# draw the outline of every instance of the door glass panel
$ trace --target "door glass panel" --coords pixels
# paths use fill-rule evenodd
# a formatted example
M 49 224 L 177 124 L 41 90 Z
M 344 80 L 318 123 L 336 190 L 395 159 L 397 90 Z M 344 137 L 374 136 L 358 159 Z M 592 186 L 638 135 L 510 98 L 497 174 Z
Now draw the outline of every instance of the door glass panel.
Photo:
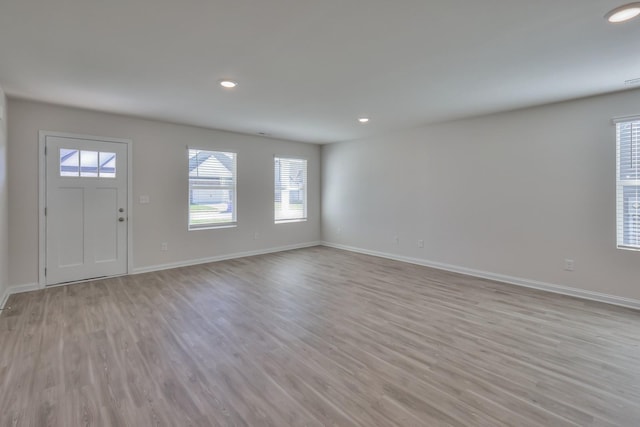
M 116 178 L 116 153 L 110 152 L 100 152 L 61 148 L 60 151 L 60 176 L 65 177 L 91 177 L 112 178 Z
M 99 176 L 103 178 L 116 178 L 116 153 L 104 152 L 99 152 Z
M 79 151 L 74 149 L 68 149 L 60 148 L 60 176 L 68 176 L 75 177 L 79 176 Z
M 81 151 L 80 162 L 81 169 L 80 172 L 80 176 L 85 177 L 98 177 L 98 152 L 92 151 Z

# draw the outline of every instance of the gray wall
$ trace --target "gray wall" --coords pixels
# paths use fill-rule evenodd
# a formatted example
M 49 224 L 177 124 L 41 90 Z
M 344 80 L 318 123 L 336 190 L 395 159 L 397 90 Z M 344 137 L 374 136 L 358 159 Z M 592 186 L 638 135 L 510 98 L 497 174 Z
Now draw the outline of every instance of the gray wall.
M 610 121 L 612 117 L 640 114 L 640 90 L 615 94 L 413 129 L 375 138 L 327 145 L 322 150 L 323 177 L 322 194 L 323 237 L 326 242 L 469 269 L 640 300 L 640 253 L 616 249 L 615 220 L 615 128 Z M 565 258 L 575 259 L 575 272 L 564 271 Z M 417 248 L 419 239 L 425 240 L 424 248 Z
M 8 225 L 8 199 L 7 144 L 7 117 L 6 98 L 1 88 L 0 89 L 0 162 L 0 304 L 2 303 L 2 299 L 8 284 L 8 255 L 9 241 L 8 234 L 9 230 Z
M 141 269 L 238 253 L 314 242 L 320 240 L 320 146 L 270 139 L 89 111 L 20 100 L 9 99 L 11 122 L 9 132 L 9 214 L 11 227 L 9 233 L 9 282 L 12 286 L 37 283 L 38 277 L 38 131 L 45 130 L 108 137 L 133 139 L 133 205 L 132 209 L 134 269 Z M 206 149 L 238 152 L 238 228 L 187 231 L 188 199 L 188 177 L 186 158 L 186 145 Z M 273 218 L 273 155 L 304 156 L 309 162 L 308 222 L 275 225 Z M 150 204 L 138 204 L 139 195 L 150 195 Z M 161 242 L 168 242 L 169 251 L 160 251 Z M 261 235 L 254 241 L 255 232 Z

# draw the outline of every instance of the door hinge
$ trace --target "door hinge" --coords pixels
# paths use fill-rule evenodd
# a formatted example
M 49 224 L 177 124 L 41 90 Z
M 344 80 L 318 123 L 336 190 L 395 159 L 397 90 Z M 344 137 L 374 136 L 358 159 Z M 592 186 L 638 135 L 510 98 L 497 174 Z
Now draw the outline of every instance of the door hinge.
M 47 153 L 47 146 L 45 146 L 44 149 L 44 154 L 46 157 Z
M 46 206 L 44 209 L 44 215 L 47 216 L 47 213 L 48 211 Z
M 47 274 L 47 269 L 45 266 L 44 273 L 45 277 Z

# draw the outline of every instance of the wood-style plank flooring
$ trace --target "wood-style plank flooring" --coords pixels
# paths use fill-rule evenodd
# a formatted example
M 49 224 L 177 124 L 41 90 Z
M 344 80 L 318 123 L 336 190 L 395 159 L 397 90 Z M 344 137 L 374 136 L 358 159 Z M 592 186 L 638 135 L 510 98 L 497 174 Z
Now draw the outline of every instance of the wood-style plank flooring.
M 312 248 L 54 288 L 12 296 L 0 318 L 0 426 L 437 426 L 640 426 L 640 312 L 323 247 Z

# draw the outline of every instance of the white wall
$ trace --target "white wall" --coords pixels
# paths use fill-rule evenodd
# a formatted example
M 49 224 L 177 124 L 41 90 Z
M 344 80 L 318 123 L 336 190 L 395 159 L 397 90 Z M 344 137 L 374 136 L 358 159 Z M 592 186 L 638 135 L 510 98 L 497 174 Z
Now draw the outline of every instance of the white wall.
M 9 99 L 11 122 L 9 130 L 9 266 L 9 282 L 12 286 L 37 283 L 38 277 L 38 131 L 45 130 L 108 137 L 133 139 L 133 206 L 132 212 L 134 269 L 141 269 L 161 265 L 318 241 L 320 237 L 320 146 L 277 140 L 69 108 L 21 100 Z M 238 228 L 213 230 L 187 231 L 187 194 L 186 145 L 206 149 L 234 151 L 238 153 Z M 273 225 L 273 158 L 274 154 L 307 157 L 309 164 L 308 222 Z M 139 195 L 149 195 L 151 204 L 138 204 Z M 161 242 L 168 242 L 169 252 L 160 251 Z M 254 240 L 254 232 L 260 233 L 260 239 Z
M 640 299 L 640 253 L 616 249 L 615 218 L 615 129 L 610 122 L 611 117 L 640 114 L 640 91 L 634 91 L 429 126 L 374 138 L 324 146 L 322 151 L 323 179 L 322 201 L 323 239 L 327 242 L 411 258 L 634 299 Z M 575 272 L 563 271 L 565 258 L 575 259 Z M 425 248 L 417 248 L 418 239 L 425 239 Z M 400 238 L 399 246 L 395 244 L 394 235 Z
M 2 304 L 6 289 L 8 285 L 8 267 L 9 263 L 8 258 L 8 206 L 7 151 L 7 113 L 6 98 L 4 93 L 0 87 L 0 307 Z

